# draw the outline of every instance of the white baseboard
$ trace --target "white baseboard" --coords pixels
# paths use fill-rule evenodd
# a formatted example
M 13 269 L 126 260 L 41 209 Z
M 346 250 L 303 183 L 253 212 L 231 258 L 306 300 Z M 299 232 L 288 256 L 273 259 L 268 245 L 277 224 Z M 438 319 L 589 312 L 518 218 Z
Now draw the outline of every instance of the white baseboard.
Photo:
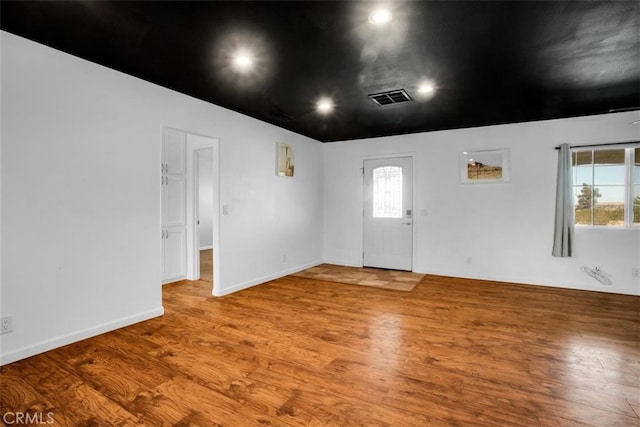
M 358 263 L 351 263 L 345 262 L 341 260 L 337 260 L 325 259 L 322 263 L 340 266 L 351 267 L 359 267 L 359 268 L 363 267 L 363 266 L 362 262 Z
M 214 289 L 213 296 L 223 296 L 258 285 L 263 284 L 269 281 L 277 279 L 309 268 L 317 266 L 323 263 L 323 261 L 316 261 L 290 268 L 276 273 L 251 280 L 225 288 L 220 290 Z
M 201 251 L 205 250 L 209 250 L 213 249 L 213 246 L 211 245 L 209 246 L 202 246 L 198 249 Z
M 163 281 L 162 284 L 162 286 L 177 282 L 185 280 L 195 280 L 190 278 L 186 276 L 184 277 L 183 277 L 175 279 L 171 279 L 167 281 Z
M 42 353 L 59 347 L 86 339 L 149 319 L 164 315 L 164 307 L 159 307 L 154 309 L 101 324 L 96 326 L 46 340 L 31 345 L 25 346 L 9 352 L 0 354 L 0 366 Z
M 567 280 L 558 282 L 549 280 L 541 281 L 531 277 L 510 276 L 481 275 L 441 270 L 433 269 L 429 271 L 415 271 L 424 274 L 430 274 L 440 276 L 459 278 L 483 281 L 490 281 L 519 284 L 525 285 L 577 290 L 618 294 L 627 295 L 640 296 L 640 287 L 637 293 L 625 291 L 610 287 L 603 288 L 597 284 L 593 284 L 589 285 Z

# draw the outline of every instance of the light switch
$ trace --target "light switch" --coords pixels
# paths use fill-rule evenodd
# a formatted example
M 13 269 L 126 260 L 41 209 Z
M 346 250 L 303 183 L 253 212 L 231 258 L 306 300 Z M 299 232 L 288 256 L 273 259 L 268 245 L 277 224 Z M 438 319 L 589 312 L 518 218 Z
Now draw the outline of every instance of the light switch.
M 420 216 L 428 216 L 428 210 L 425 208 L 421 209 L 420 210 Z
M 229 216 L 230 209 L 229 205 L 223 205 L 223 215 L 227 216 L 228 214 Z

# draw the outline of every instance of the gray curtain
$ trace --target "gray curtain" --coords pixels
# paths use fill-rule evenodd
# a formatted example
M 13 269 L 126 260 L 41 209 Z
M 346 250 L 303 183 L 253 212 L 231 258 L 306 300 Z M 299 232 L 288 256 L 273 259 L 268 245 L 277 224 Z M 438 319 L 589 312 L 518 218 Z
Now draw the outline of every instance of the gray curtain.
M 572 179 L 571 168 L 572 170 L 571 155 L 571 151 L 569 145 L 565 143 L 560 145 L 559 149 L 556 196 L 555 223 L 553 248 L 552 255 L 556 257 L 571 257 L 573 253 L 574 227 L 574 215 Z

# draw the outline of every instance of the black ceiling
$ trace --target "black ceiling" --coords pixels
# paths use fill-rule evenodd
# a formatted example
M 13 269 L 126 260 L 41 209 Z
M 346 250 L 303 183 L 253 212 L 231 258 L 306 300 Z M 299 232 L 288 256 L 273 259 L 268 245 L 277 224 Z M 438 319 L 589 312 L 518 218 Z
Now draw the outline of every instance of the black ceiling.
M 375 1 L 268 2 L 264 1 L 160 2 L 50 1 L 45 2 L 1 1 L 1 25 L 4 30 L 174 90 L 260 119 L 324 142 L 427 131 L 576 116 L 639 108 L 640 102 L 640 2 L 626 2 L 479 2 L 389 2 L 393 20 L 377 28 L 368 19 Z M 255 54 L 254 70 L 238 74 L 228 63 L 234 48 L 244 46 Z M 367 95 L 403 88 L 412 100 L 380 106 Z M 318 97 L 331 96 L 336 107 L 331 114 L 321 115 L 315 108 Z M 425 79 L 433 82 L 436 89 L 432 96 L 420 96 L 417 85 Z

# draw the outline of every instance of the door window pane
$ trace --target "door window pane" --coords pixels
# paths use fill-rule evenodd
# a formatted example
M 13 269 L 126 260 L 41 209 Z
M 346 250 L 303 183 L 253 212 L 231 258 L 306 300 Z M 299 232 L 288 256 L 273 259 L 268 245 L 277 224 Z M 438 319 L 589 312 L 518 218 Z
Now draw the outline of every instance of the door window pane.
M 386 166 L 373 169 L 373 218 L 402 218 L 402 168 L 394 166 Z

